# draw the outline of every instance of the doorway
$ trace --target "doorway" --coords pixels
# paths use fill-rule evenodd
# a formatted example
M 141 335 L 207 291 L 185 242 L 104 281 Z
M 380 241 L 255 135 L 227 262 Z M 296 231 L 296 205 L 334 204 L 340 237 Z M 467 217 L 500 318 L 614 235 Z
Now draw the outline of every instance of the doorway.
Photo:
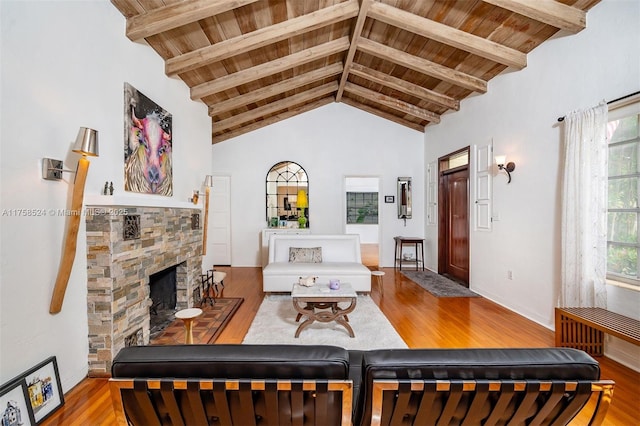
M 345 206 L 343 219 L 346 234 L 357 234 L 360 236 L 362 263 L 366 266 L 376 268 L 379 266 L 379 253 L 380 249 L 379 242 L 380 229 L 379 224 L 379 195 L 380 177 L 369 177 L 347 176 L 344 181 L 345 195 L 344 193 Z
M 439 250 L 438 273 L 453 279 L 468 288 L 469 285 L 469 146 L 461 150 L 452 153 L 439 159 L 439 233 L 438 244 Z
M 218 266 L 231 265 L 231 196 L 230 192 L 231 188 L 231 176 L 213 176 L 213 186 L 211 190 L 210 212 L 211 216 L 208 233 L 210 237 L 207 248 L 211 250 L 212 265 Z

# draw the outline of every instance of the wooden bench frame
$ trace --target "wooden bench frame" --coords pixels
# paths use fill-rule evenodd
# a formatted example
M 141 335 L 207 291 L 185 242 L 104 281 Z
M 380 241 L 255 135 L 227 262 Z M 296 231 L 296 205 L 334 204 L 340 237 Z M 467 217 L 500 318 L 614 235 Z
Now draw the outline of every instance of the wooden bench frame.
M 325 426 L 327 422 L 328 402 L 328 393 L 340 393 L 342 402 L 341 425 L 350 426 L 352 421 L 353 385 L 352 380 L 275 380 L 263 379 L 259 380 L 189 379 L 145 379 L 111 378 L 109 382 L 112 401 L 118 425 L 130 425 L 123 398 L 123 392 L 130 392 L 135 400 L 136 417 L 146 426 L 161 425 L 152 393 L 159 394 L 173 425 L 185 425 L 178 400 L 187 398 L 189 410 L 199 425 L 207 425 L 209 416 L 203 400 L 210 399 L 214 401 L 218 410 L 218 419 L 221 425 L 241 424 L 248 426 L 257 424 L 254 404 L 256 392 L 264 394 L 266 414 L 262 421 L 269 425 L 290 424 L 294 425 L 303 424 L 299 414 L 303 412 L 304 399 L 303 392 L 312 392 L 315 417 L 313 424 Z M 290 392 L 288 406 L 281 410 L 281 399 L 277 396 L 281 392 Z M 294 418 L 289 419 L 281 418 L 288 410 Z M 239 401 L 239 406 L 231 406 L 231 400 Z M 207 393 L 207 398 L 202 397 Z
M 636 345 L 640 345 L 640 321 L 600 308 L 569 308 L 555 307 L 555 346 L 560 347 L 568 347 L 582 350 L 593 356 L 602 356 L 604 352 L 604 334 L 609 334 Z
M 504 416 L 509 414 L 509 403 L 516 402 L 515 408 L 507 424 L 533 424 L 566 425 L 579 413 L 582 421 L 584 415 L 589 416 L 589 425 L 597 426 L 602 424 L 611 401 L 614 385 L 614 381 L 554 381 L 532 380 L 373 380 L 371 425 L 449 425 L 455 418 L 459 422 L 463 416 L 462 425 L 473 424 L 493 425 L 505 420 Z M 489 412 L 486 411 L 487 405 L 491 406 Z M 535 410 L 533 416 L 530 410 Z

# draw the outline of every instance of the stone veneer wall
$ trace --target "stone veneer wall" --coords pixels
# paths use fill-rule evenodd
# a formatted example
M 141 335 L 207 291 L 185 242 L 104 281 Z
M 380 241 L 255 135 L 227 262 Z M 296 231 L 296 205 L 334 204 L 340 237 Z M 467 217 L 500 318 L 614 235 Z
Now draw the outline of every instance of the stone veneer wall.
M 149 282 L 150 275 L 177 264 L 177 310 L 193 306 L 192 296 L 194 289 L 200 285 L 202 266 L 202 228 L 192 229 L 192 214 L 201 214 L 201 209 L 152 207 L 90 206 L 86 218 L 88 284 L 89 376 L 102 376 L 110 373 L 112 359 L 124 345 L 124 338 L 141 331 L 143 344 L 149 344 L 150 326 L 149 308 L 151 304 Z M 140 215 L 140 239 L 124 240 L 123 235 L 125 215 Z

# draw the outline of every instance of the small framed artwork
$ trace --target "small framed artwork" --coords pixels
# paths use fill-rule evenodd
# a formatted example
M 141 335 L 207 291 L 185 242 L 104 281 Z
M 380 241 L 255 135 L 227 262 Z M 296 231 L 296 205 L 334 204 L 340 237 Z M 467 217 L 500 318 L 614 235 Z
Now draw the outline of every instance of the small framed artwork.
M 394 203 L 395 199 L 396 198 L 392 195 L 388 195 L 386 196 L 385 197 L 385 203 Z
M 25 373 L 24 380 L 26 384 L 28 397 L 36 424 L 40 423 L 64 404 L 64 398 L 61 387 L 56 357 L 54 356 L 42 362 Z
M 31 426 L 36 424 L 34 417 L 33 412 L 29 403 L 28 394 L 25 380 L 21 378 L 18 380 L 14 380 L 0 387 L 0 424 L 10 426 L 26 425 Z

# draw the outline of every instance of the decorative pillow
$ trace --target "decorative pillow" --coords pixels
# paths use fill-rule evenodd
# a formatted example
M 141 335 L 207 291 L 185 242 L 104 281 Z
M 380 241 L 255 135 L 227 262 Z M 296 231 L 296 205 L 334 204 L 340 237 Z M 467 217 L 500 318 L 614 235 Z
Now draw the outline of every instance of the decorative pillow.
M 322 247 L 306 248 L 289 247 L 289 262 L 294 263 L 322 263 Z

